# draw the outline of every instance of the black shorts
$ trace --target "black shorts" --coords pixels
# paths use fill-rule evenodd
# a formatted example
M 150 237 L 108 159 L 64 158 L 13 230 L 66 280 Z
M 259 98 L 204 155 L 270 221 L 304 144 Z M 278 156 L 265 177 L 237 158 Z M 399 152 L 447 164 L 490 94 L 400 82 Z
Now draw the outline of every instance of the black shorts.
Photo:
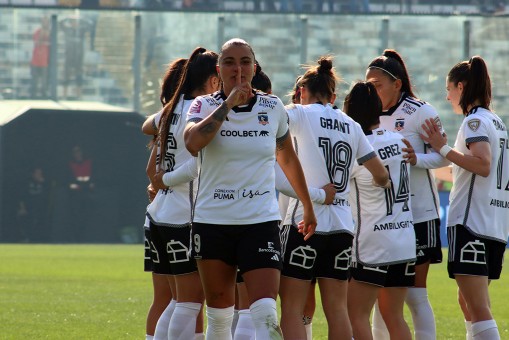
M 193 222 L 192 229 L 192 256 L 196 259 L 216 259 L 221 260 L 232 266 L 238 266 L 240 275 L 251 270 L 265 268 L 273 268 L 281 270 L 282 266 L 278 221 L 270 221 L 261 223 L 246 225 L 217 225 Z
M 348 269 L 350 264 L 353 236 L 347 233 L 338 233 L 323 235 L 315 234 L 305 242 L 303 235 L 299 233 L 296 227 L 285 225 L 281 230 L 281 238 L 283 246 L 283 266 L 282 275 L 293 278 L 305 280 L 311 280 L 314 278 L 329 278 L 341 280 L 348 280 Z
M 490 279 L 499 279 L 501 274 L 504 255 L 506 245 L 502 242 L 480 237 L 475 235 L 462 225 L 456 225 L 447 229 L 449 246 L 448 272 L 450 278 L 455 278 L 455 275 L 463 275 L 486 276 Z
M 440 234 L 440 218 L 428 221 L 414 224 L 414 228 L 416 236 L 416 246 L 417 258 L 416 265 L 420 265 L 429 261 L 432 264 L 441 263 L 443 258 L 442 253 L 442 248 Z
M 376 267 L 372 267 L 364 266 L 358 263 L 352 263 L 350 270 L 350 277 L 357 281 L 378 286 L 387 288 L 394 287 L 413 287 L 415 284 L 415 262 L 409 262 L 403 263 Z
M 152 267 L 151 248 L 151 242 L 150 229 L 146 228 L 144 228 L 144 271 L 147 272 L 152 272 Z
M 190 238 L 190 227 L 172 227 L 156 225 L 150 222 L 151 235 L 153 250 L 152 254 L 153 272 L 157 274 L 174 275 L 181 275 L 196 272 L 197 268 L 195 260 L 191 257 L 189 252 Z

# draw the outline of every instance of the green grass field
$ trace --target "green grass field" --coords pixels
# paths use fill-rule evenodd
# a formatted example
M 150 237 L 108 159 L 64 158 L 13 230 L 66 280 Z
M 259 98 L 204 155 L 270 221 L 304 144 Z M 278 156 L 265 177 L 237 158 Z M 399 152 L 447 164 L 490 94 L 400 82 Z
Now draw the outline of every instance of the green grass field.
M 152 298 L 151 275 L 143 272 L 143 245 L 20 245 L 0 244 L 0 339 L 144 339 L 146 314 Z M 445 264 L 432 266 L 429 278 L 429 292 L 437 323 L 438 339 L 465 339 L 462 316 L 456 301 L 456 283 L 447 277 Z M 502 339 L 509 339 L 509 305 L 506 301 L 509 290 L 509 271 L 505 269 L 500 280 L 493 282 L 491 286 L 492 309 L 498 324 Z M 318 307 L 313 323 L 314 340 L 326 339 L 326 326 L 323 314 Z M 407 320 L 411 319 L 407 310 Z

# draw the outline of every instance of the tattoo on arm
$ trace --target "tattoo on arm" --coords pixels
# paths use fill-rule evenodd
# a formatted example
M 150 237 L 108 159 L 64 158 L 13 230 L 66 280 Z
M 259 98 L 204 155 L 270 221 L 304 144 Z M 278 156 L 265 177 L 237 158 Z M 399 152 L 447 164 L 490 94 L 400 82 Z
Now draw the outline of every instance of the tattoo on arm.
M 284 143 L 288 137 L 289 135 L 289 131 L 287 131 L 284 135 L 276 139 L 276 150 L 279 151 L 283 149 L 284 149 Z
M 199 130 L 199 131 L 204 134 L 214 133 L 226 118 L 229 111 L 229 110 L 225 102 L 223 102 L 212 114 L 213 121 L 203 125 Z

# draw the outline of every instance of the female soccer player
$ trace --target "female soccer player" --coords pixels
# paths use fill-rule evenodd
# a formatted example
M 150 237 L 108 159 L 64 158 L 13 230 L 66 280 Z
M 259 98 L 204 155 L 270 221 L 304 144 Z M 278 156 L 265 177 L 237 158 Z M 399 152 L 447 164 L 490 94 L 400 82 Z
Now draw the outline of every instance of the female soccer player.
M 470 60 L 458 63 L 449 72 L 446 81 L 447 99 L 451 104 L 454 112 L 465 116 L 458 133 L 453 149 L 447 145 L 447 139 L 441 134 L 438 123 L 428 119 L 423 126 L 424 132 L 423 139 L 437 151 L 453 163 L 453 186 L 450 196 L 450 205 L 447 224 L 448 228 L 449 253 L 448 268 L 449 276 L 455 279 L 459 288 L 459 302 L 465 318 L 467 331 L 467 339 L 500 339 L 499 331 L 491 313 L 488 287 L 490 280 L 499 278 L 502 270 L 503 256 L 509 233 L 509 142 L 507 129 L 502 120 L 490 110 L 491 100 L 491 81 L 485 62 L 480 56 L 474 56 Z
M 185 132 L 186 147 L 193 154 L 199 154 L 200 169 L 199 188 L 195 204 L 192 232 L 192 254 L 196 258 L 206 297 L 208 322 L 207 339 L 231 339 L 231 327 L 235 294 L 235 280 L 237 265 L 242 275 L 249 295 L 251 315 L 255 326 L 257 339 L 282 339 L 277 315 L 276 304 L 281 265 L 281 254 L 278 223 L 280 217 L 275 193 L 274 164 L 276 158 L 304 205 L 304 216 L 300 230 L 306 240 L 313 236 L 316 221 L 301 167 L 293 149 L 287 123 L 287 114 L 279 98 L 251 90 L 251 82 L 255 69 L 255 55 L 249 44 L 240 39 L 231 39 L 222 46 L 217 67 L 223 83 L 223 90 L 212 95 L 196 98 L 188 113 L 188 122 Z
M 395 339 L 412 339 L 411 333 L 403 315 L 404 302 L 408 287 L 414 286 L 414 268 L 416 256 L 415 234 L 410 206 L 409 169 L 405 152 L 407 148 L 402 135 L 379 128 L 379 117 L 382 112 L 382 104 L 372 83 L 366 82 L 357 82 L 345 99 L 344 108 L 345 113 L 358 122 L 376 152 L 389 172 L 391 184 L 387 189 L 373 187 L 371 175 L 364 166 L 356 164 L 352 172 L 352 190 L 350 194 L 350 202 L 356 225 L 352 250 L 351 277 L 348 288 L 348 310 L 354 338 L 359 340 L 372 339 L 370 323 L 370 314 L 377 298 L 391 337 Z
M 152 272 L 153 300 L 147 315 L 146 326 L 146 340 L 152 340 L 156 330 L 156 326 L 159 322 L 160 329 L 158 333 L 166 334 L 168 327 L 170 318 L 175 306 L 176 301 L 172 298 L 171 284 L 174 287 L 174 282 L 172 279 L 170 284 L 166 275 L 155 274 L 152 269 L 153 265 L 152 260 L 152 242 L 150 234 L 150 221 L 146 216 L 144 225 L 145 243 L 145 253 L 144 270 L 148 272 Z M 182 70 L 186 60 L 181 58 L 173 61 L 168 65 L 161 85 L 160 100 L 163 107 L 169 102 L 175 93 Z M 155 137 L 148 146 L 152 148 L 153 153 L 150 158 L 155 157 L 156 153 L 155 141 L 157 137 L 159 119 L 160 120 L 161 112 L 149 116 L 144 123 L 142 127 L 142 132 Z M 147 167 L 147 175 L 150 179 L 155 175 L 156 169 L 154 158 L 149 160 Z M 150 183 L 147 189 L 149 197 L 149 201 L 152 202 L 157 192 Z
M 153 240 L 158 256 L 159 263 L 155 265 L 159 273 L 174 277 L 176 288 L 176 303 L 168 328 L 168 339 L 194 339 L 196 320 L 202 306 L 204 296 L 195 261 L 189 255 L 191 214 L 195 188 L 192 181 L 196 175 L 196 160 L 185 148 L 183 132 L 185 127 L 185 116 L 194 97 L 216 91 L 220 82 L 216 70 L 217 54 L 202 48 L 196 48 L 191 55 L 184 66 L 175 95 L 165 107 L 161 115 L 160 134 L 160 146 L 157 159 L 160 171 L 152 179 L 152 183 L 158 191 L 156 197 L 147 210 Z M 156 339 L 158 334 L 156 328 Z
M 373 174 L 374 182 L 381 186 L 389 183 L 388 174 L 358 124 L 340 111 L 334 109 L 330 103 L 334 101 L 337 77 L 333 67 L 331 57 L 321 57 L 316 66 L 309 66 L 299 82 L 301 93 L 301 104 L 287 107 L 291 134 L 294 138 L 294 145 L 303 168 L 306 179 L 311 187 L 319 187 L 330 182 L 334 183 L 336 191 L 334 202 L 330 205 L 313 205 L 318 222 L 314 237 L 306 240 L 299 237 L 297 221 L 302 217 L 303 208 L 299 199 L 291 199 L 281 235 L 284 241 L 283 266 L 280 290 L 282 315 L 281 323 L 283 332 L 288 339 L 306 339 L 306 334 L 302 319 L 303 312 L 312 278 L 316 277 L 320 289 L 323 309 L 328 322 L 328 335 L 330 339 L 351 339 L 352 335 L 347 310 L 347 275 L 352 243 L 353 223 L 348 198 L 350 174 L 355 162 L 363 163 Z
M 410 176 L 410 196 L 419 198 L 419 204 L 412 204 L 412 210 L 417 245 L 417 260 L 415 270 L 415 287 L 408 290 L 406 301 L 412 315 L 416 340 L 422 340 L 435 339 L 437 334 L 433 312 L 427 296 L 426 283 L 429 265 L 433 263 L 440 263 L 442 259 L 440 236 L 439 201 L 438 193 L 433 174 L 429 169 L 433 169 L 446 166 L 450 163 L 438 153 L 433 151 L 419 136 L 423 131 L 421 125 L 428 118 L 434 119 L 439 122 L 438 114 L 432 106 L 420 100 L 415 97 L 405 64 L 399 54 L 393 50 L 385 50 L 381 56 L 377 57 L 369 64 L 366 74 L 366 80 L 372 82 L 375 86 L 382 102 L 383 113 L 380 119 L 380 127 L 390 131 L 398 132 L 408 140 L 415 151 L 416 156 Z M 375 333 L 385 332 L 377 330 L 379 324 L 383 325 L 376 313 L 375 319 L 373 323 Z M 383 334 L 376 334 L 381 339 Z

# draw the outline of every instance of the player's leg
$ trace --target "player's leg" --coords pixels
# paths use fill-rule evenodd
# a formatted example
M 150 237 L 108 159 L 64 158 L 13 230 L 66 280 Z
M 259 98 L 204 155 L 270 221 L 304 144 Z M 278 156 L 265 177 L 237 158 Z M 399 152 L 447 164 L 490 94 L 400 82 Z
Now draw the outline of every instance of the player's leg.
M 279 293 L 281 300 L 281 326 L 284 336 L 289 339 L 307 339 L 306 331 L 302 321 L 302 317 L 307 298 L 307 293 L 311 285 L 310 281 L 297 279 L 290 277 L 282 276 L 279 289 Z

